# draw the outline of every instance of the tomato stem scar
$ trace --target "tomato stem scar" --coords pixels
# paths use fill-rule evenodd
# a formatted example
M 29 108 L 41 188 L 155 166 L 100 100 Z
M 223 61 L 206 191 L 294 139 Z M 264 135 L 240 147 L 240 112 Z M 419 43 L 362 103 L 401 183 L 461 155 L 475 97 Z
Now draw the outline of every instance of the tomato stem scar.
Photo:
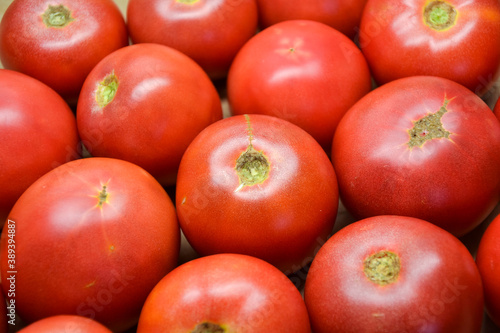
M 414 126 L 408 130 L 408 133 L 410 138 L 407 144 L 410 149 L 416 146 L 422 146 L 426 141 L 434 139 L 445 138 L 449 138 L 451 133 L 443 128 L 441 120 L 444 114 L 448 111 L 447 106 L 450 100 L 446 99 L 441 107 L 437 112 L 428 114 L 424 117 L 418 120 L 413 122 Z
M 193 330 L 189 333 L 222 333 L 226 332 L 226 328 L 225 330 L 222 326 L 209 322 L 204 322 L 197 325 L 194 330 Z
M 424 13 L 423 13 L 425 24 L 431 28 L 438 31 L 442 31 L 448 29 L 456 23 L 457 12 L 454 7 L 450 4 L 446 2 L 442 1 L 431 1 L 424 9 Z
M 369 256 L 365 259 L 364 264 L 364 272 L 366 277 L 371 281 L 381 286 L 390 284 L 395 282 L 398 278 L 401 267 L 400 264 L 400 259 L 398 255 L 393 252 L 383 250 Z
M 116 76 L 113 72 L 109 74 L 98 84 L 95 95 L 96 102 L 98 103 L 99 107 L 103 108 L 111 102 L 114 98 L 116 94 L 119 85 L 118 80 Z
M 71 17 L 71 12 L 68 8 L 63 5 L 53 6 L 49 5 L 46 11 L 42 14 L 42 18 L 44 23 L 47 27 L 60 28 L 64 27 L 75 19 Z
M 97 206 L 101 208 L 102 208 L 103 204 L 107 202 L 108 202 L 108 198 L 109 194 L 107 191 L 107 186 L 103 184 L 102 188 L 97 197 L 98 198 L 98 202 Z

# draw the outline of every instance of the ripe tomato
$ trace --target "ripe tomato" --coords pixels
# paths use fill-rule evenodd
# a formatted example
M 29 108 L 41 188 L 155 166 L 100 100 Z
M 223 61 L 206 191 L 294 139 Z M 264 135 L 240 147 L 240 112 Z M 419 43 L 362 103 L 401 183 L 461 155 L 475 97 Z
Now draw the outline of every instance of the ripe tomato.
M 494 113 L 499 120 L 500 122 L 500 104 L 497 100 L 497 102 L 494 107 L 493 112 L 494 110 Z
M 0 58 L 4 67 L 25 73 L 47 84 L 72 103 L 76 103 L 79 91 L 87 75 L 96 64 L 109 53 L 128 44 L 128 36 L 124 19 L 116 4 L 110 0 L 63 0 L 56 2 L 49 0 L 14 0 L 7 10 L 0 25 Z
M 484 287 L 485 302 L 486 310 L 492 320 L 500 327 L 500 245 L 499 241 L 500 237 L 500 215 L 498 215 L 487 228 L 480 241 L 476 258 L 477 265 L 481 275 Z
M 259 12 L 259 20 L 261 28 L 266 28 L 272 25 L 283 21 L 300 19 L 317 21 L 328 25 L 332 27 L 346 35 L 350 38 L 354 38 L 357 33 L 363 10 L 367 0 L 311 0 L 307 1 L 295 0 L 257 0 Z
M 456 238 L 440 228 L 425 221 L 409 217 L 391 216 L 377 216 L 353 223 L 333 235 L 319 251 L 311 266 L 306 280 L 304 296 L 314 333 L 348 332 L 447 332 L 462 333 L 480 332 L 483 316 L 483 297 L 481 279 L 473 258 L 464 245 Z
M 51 316 L 63 314 L 73 314 L 92 318 L 104 324 L 114 331 L 123 331 L 136 323 L 142 306 L 148 294 L 160 279 L 176 266 L 179 252 L 179 227 L 172 202 L 164 190 L 153 177 L 137 166 L 126 161 L 104 158 L 86 158 L 66 163 L 43 176 L 28 188 L 16 203 L 3 230 L 0 246 L 2 287 L 7 297 L 15 300 L 16 312 L 22 319 L 29 323 Z
M 291 123 L 274 117 L 260 115 L 231 116 L 208 127 L 198 135 L 188 148 L 181 162 L 178 176 L 176 194 L 176 206 L 181 227 L 188 241 L 199 254 L 204 255 L 227 252 L 252 255 L 267 261 L 289 274 L 310 262 L 318 243 L 323 243 L 331 232 L 335 221 L 338 205 L 338 194 L 335 173 L 326 154 L 310 135 Z
M 410 77 L 391 82 L 373 91 L 351 108 L 339 124 L 333 143 L 332 159 L 338 178 L 341 199 L 348 210 L 358 218 L 380 215 L 400 215 L 417 217 L 436 224 L 458 236 L 464 235 L 484 220 L 500 200 L 500 124 L 486 104 L 469 90 L 451 80 L 435 77 Z
M 310 327 L 307 310 L 301 295 L 298 290 L 286 276 L 276 268 L 262 260 L 250 256 L 235 254 L 219 254 L 193 260 L 176 268 L 160 281 L 148 297 L 142 310 L 137 332 L 143 333 L 164 331 L 167 326 L 169 332 L 193 332 L 197 333 L 236 332 L 290 332 L 305 333 L 310 332 Z
M 75 118 L 65 101 L 46 85 L 24 74 L 0 68 L 0 139 L 1 143 L 0 148 L 0 228 L 4 222 L 11 208 L 22 193 L 38 178 L 55 167 L 59 165 L 79 157 L 80 153 L 78 136 Z
M 72 315 L 59 315 L 57 316 L 47 317 L 31 324 L 18 331 L 18 333 L 84 333 L 113 333 L 110 330 L 101 324 L 91 319 L 85 317 Z
M 361 20 L 359 37 L 361 48 L 368 61 L 373 75 L 378 84 L 384 84 L 398 78 L 419 75 L 430 75 L 444 77 L 460 83 L 480 95 L 484 94 L 498 78 L 500 64 L 500 2 L 496 0 L 473 0 L 469 1 L 455 0 L 410 0 L 406 1 L 394 0 L 368 0 Z
M 257 29 L 258 19 L 256 0 L 129 0 L 127 9 L 128 27 L 131 38 L 134 43 L 157 43 L 172 47 L 184 53 L 193 59 L 214 79 L 225 77 L 233 58 L 246 41 L 254 35 Z
M 196 135 L 204 128 L 215 121 L 222 118 L 222 110 L 220 98 L 212 82 L 199 66 L 185 55 L 169 47 L 153 44 L 139 44 L 122 48 L 102 60 L 90 73 L 83 87 L 77 108 L 77 126 L 84 144 L 90 153 L 94 156 L 118 158 L 129 161 L 142 167 L 154 176 L 162 185 L 171 185 L 175 183 L 176 172 L 185 149 Z
M 278 117 L 290 121 L 308 132 L 323 146 L 326 151 L 330 151 L 331 143 L 336 126 L 343 115 L 351 106 L 371 89 L 370 73 L 365 59 L 355 44 L 344 35 L 334 29 L 319 22 L 294 20 L 279 23 L 261 32 L 251 39 L 240 51 L 231 66 L 227 82 L 228 101 L 233 114 L 264 114 Z

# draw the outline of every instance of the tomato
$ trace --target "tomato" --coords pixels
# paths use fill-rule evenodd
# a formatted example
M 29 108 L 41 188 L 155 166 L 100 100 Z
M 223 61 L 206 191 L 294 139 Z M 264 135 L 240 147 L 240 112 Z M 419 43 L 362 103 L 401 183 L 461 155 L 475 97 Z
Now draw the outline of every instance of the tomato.
M 379 85 L 400 78 L 419 75 L 430 75 L 448 78 L 461 84 L 480 95 L 486 94 L 498 77 L 500 66 L 500 3 L 496 0 L 473 0 L 469 1 L 455 0 L 410 0 L 406 1 L 394 0 L 368 0 L 361 21 L 359 34 L 360 46 L 370 66 L 374 78 Z
M 203 333 L 230 332 L 292 332 L 303 333 L 310 332 L 310 327 L 307 310 L 301 295 L 298 290 L 286 276 L 276 268 L 262 260 L 249 256 L 238 254 L 218 254 L 193 260 L 176 268 L 160 281 L 148 297 L 142 310 L 137 332 L 159 332 L 168 327 L 169 332 L 188 332 Z
M 1 167 L 0 178 L 0 228 L 4 222 L 11 208 L 22 193 L 38 178 L 55 167 L 80 156 L 79 141 L 75 118 L 67 104 L 59 95 L 46 85 L 24 74 L 0 68 L 0 142 L 0 163 Z
M 500 104 L 497 99 L 496 105 L 495 103 L 494 110 L 493 108 L 494 113 L 499 120 L 500 122 Z
M 464 87 L 447 79 L 435 77 L 412 77 L 394 81 L 378 88 L 366 96 L 349 110 L 338 126 L 333 143 L 332 159 L 338 178 L 341 199 L 348 210 L 359 219 L 376 215 L 400 215 L 417 217 L 436 224 L 458 236 L 464 235 L 483 221 L 494 208 L 500 199 L 500 125 L 488 106 L 476 95 Z
M 56 2 L 49 0 L 15 0 L 7 9 L 0 25 L 0 58 L 5 68 L 22 72 L 47 84 L 68 100 L 75 103 L 82 85 L 87 75 L 96 64 L 106 55 L 119 48 L 128 45 L 128 35 L 125 22 L 121 13 L 115 3 L 111 0 L 63 0 Z
M 77 119 L 78 129 L 85 146 L 93 156 L 118 158 L 129 161 L 144 168 L 164 185 L 174 185 L 177 169 L 184 151 L 195 136 L 204 128 L 215 121 L 222 118 L 221 102 L 216 89 L 206 74 L 196 63 L 180 52 L 166 46 L 151 44 L 139 44 L 123 48 L 113 53 L 101 61 L 92 71 L 85 82 L 77 108 Z
M 18 331 L 20 333 L 78 333 L 82 332 L 93 333 L 113 333 L 110 330 L 101 324 L 91 319 L 79 316 L 69 315 L 60 315 L 45 318 L 33 323 Z
M 480 241 L 476 257 L 477 265 L 482 278 L 484 289 L 486 311 L 495 324 L 500 327 L 500 245 L 499 241 L 500 237 L 500 215 L 497 215 L 487 228 Z
M 3 230 L 0 246 L 2 287 L 9 300 L 15 300 L 16 313 L 25 321 L 29 323 L 51 316 L 66 314 L 78 315 L 97 320 L 113 331 L 122 331 L 137 323 L 141 308 L 148 294 L 160 279 L 177 265 L 180 234 L 174 207 L 166 192 L 152 176 L 136 165 L 122 160 L 103 158 L 87 158 L 66 163 L 43 176 L 28 188 L 16 203 Z
M 278 117 L 290 121 L 308 132 L 324 147 L 329 152 L 333 135 L 339 121 L 344 114 L 354 103 L 371 90 L 371 80 L 367 63 L 357 46 L 344 35 L 332 28 L 319 22 L 295 20 L 276 24 L 253 37 L 239 52 L 230 68 L 227 81 L 227 94 L 232 114 L 264 114 Z
M 317 21 L 328 25 L 332 27 L 346 35 L 350 38 L 354 38 L 357 33 L 363 10 L 367 0 L 315 0 L 311 1 L 289 0 L 276 0 L 272 1 L 262 0 L 257 0 L 258 5 L 260 26 L 266 28 L 272 25 L 283 21 L 300 19 Z
M 166 45 L 179 50 L 193 59 L 214 79 L 225 77 L 233 58 L 246 41 L 254 35 L 257 29 L 258 19 L 256 0 L 129 0 L 127 9 L 128 27 L 131 38 L 134 43 L 156 43 Z
M 419 219 L 397 216 L 377 216 L 353 223 L 342 229 L 331 237 L 319 251 L 311 265 L 306 281 L 304 295 L 314 333 L 330 332 L 399 332 L 480 332 L 483 316 L 483 296 L 481 279 L 473 258 L 464 245 L 456 238 L 441 228 Z
M 287 273 L 297 270 L 311 261 L 316 248 L 325 241 L 334 226 L 338 205 L 338 193 L 335 172 L 326 154 L 312 137 L 298 127 L 284 120 L 264 115 L 243 115 L 226 118 L 208 127 L 196 137 L 186 151 L 180 165 L 176 190 L 176 206 L 180 225 L 188 241 L 200 255 L 223 253 L 241 253 L 264 259 Z

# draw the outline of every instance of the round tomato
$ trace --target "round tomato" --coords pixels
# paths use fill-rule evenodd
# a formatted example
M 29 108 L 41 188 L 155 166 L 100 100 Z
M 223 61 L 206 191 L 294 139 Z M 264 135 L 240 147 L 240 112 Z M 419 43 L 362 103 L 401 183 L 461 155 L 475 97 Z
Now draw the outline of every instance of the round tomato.
M 366 96 L 349 110 L 338 126 L 333 143 L 332 159 L 338 178 L 341 199 L 348 210 L 358 218 L 380 215 L 400 215 L 417 217 L 436 224 L 458 236 L 464 235 L 483 221 L 494 208 L 500 199 L 500 125 L 488 106 L 476 95 L 464 87 L 447 79 L 435 77 L 412 77 L 394 81 L 378 88 Z
M 84 316 L 99 321 L 114 331 L 122 331 L 137 323 L 141 308 L 147 296 L 159 280 L 177 265 L 180 234 L 174 207 L 166 192 L 152 176 L 136 165 L 125 161 L 103 158 L 86 158 L 66 163 L 41 177 L 24 192 L 13 208 L 4 227 L 0 245 L 2 287 L 9 300 L 14 300 L 17 313 L 27 324 L 50 316 L 69 314 Z M 14 287 L 14 295 L 9 293 Z
M 258 19 L 256 0 L 129 0 L 127 11 L 128 27 L 131 38 L 134 43 L 157 43 L 172 47 L 184 53 L 193 59 L 214 79 L 225 77 L 233 58 L 246 41 L 254 35 L 257 29 Z
M 480 95 L 485 94 L 498 77 L 500 66 L 500 7 L 499 0 L 473 0 L 469 1 L 455 0 L 410 0 L 406 1 L 394 0 L 368 0 L 361 20 L 359 38 L 361 48 L 367 59 L 376 83 L 383 84 L 399 78 L 420 75 L 428 75 L 444 77 L 460 83 Z
M 106 57 L 90 73 L 82 89 L 77 108 L 77 123 L 79 132 L 85 146 L 92 156 L 117 158 L 129 161 L 142 167 L 150 173 L 163 185 L 174 185 L 177 170 L 184 151 L 195 136 L 204 128 L 222 117 L 221 101 L 216 89 L 204 71 L 192 60 L 182 53 L 166 46 L 154 44 L 139 44 L 123 48 Z
M 487 312 L 496 325 L 500 327 L 500 241 L 500 215 L 498 215 L 487 228 L 480 241 L 476 258 L 477 265 L 481 275 L 484 287 L 485 303 Z
M 35 180 L 55 167 L 80 156 L 79 141 L 75 118 L 65 101 L 55 92 L 44 84 L 24 74 L 0 68 L 0 139 L 1 143 L 0 148 L 0 228 L 4 222 L 11 208 L 19 197 Z
M 314 333 L 351 332 L 446 332 L 463 333 L 480 332 L 483 316 L 483 296 L 481 279 L 473 258 L 464 245 L 455 237 L 440 228 L 425 221 L 409 217 L 391 216 L 377 216 L 353 223 L 333 235 L 319 251 L 310 268 L 306 281 L 304 295 Z
M 59 315 L 57 316 L 47 317 L 31 324 L 18 331 L 18 333 L 85 333 L 113 333 L 110 330 L 101 324 L 91 319 L 85 317 L 72 315 Z
M 169 332 L 213 333 L 234 332 L 290 332 L 305 333 L 310 332 L 308 313 L 300 292 L 284 274 L 268 263 L 254 257 L 238 254 L 218 254 L 193 260 L 176 268 L 160 281 L 147 298 L 139 320 L 137 333 L 159 332 L 168 327 Z
M 311 261 L 315 249 L 326 240 L 334 225 L 338 206 L 338 191 L 334 170 L 326 154 L 312 137 L 298 127 L 284 120 L 262 115 L 245 115 L 226 118 L 208 127 L 197 136 L 186 151 L 179 169 L 176 192 L 176 205 L 181 227 L 188 241 L 199 254 L 204 255 L 227 252 L 252 255 L 267 261 L 288 273 L 297 270 Z
M 326 151 L 330 151 L 333 134 L 340 119 L 351 106 L 371 89 L 371 79 L 367 63 L 357 46 L 347 37 L 334 29 L 319 22 L 295 20 L 279 23 L 261 32 L 251 39 L 239 52 L 230 68 L 227 81 L 227 94 L 232 114 L 266 114 L 290 121 L 308 132 L 321 144 Z
M 119 48 L 128 45 L 128 36 L 124 19 L 118 8 L 112 0 L 63 0 L 56 2 L 52 0 L 15 0 L 7 9 L 0 25 L 0 58 L 4 67 L 25 73 L 47 84 L 68 100 L 75 103 L 82 85 L 87 75 L 96 64 L 106 55 Z
M 311 0 L 307 1 L 295 0 L 257 0 L 259 12 L 259 22 L 261 27 L 265 28 L 282 21 L 301 19 L 306 20 L 312 20 L 324 23 L 332 27 L 346 35 L 350 38 L 354 38 L 357 33 L 363 10 L 367 0 Z

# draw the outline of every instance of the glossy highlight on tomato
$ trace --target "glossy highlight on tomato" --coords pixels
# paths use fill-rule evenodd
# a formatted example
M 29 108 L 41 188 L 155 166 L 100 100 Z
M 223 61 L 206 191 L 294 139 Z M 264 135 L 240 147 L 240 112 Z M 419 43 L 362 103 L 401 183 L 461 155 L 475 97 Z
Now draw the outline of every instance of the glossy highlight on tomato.
M 218 254 L 196 259 L 181 265 L 165 276 L 156 286 L 148 297 L 142 310 L 137 333 L 161 332 L 167 327 L 169 332 L 219 333 L 244 332 L 310 333 L 310 325 L 307 311 L 300 292 L 283 273 L 265 261 L 249 256 L 238 254 Z
M 480 333 L 483 316 L 483 295 L 481 278 L 472 256 L 466 247 L 457 238 L 440 228 L 423 220 L 399 216 L 376 216 L 350 224 L 333 235 L 321 248 L 310 267 L 306 281 L 304 295 L 314 333 L 325 333 L 340 332 L 344 333 L 375 332 L 395 333 L 406 332 L 437 332 Z
M 437 77 L 411 77 L 394 81 L 372 91 L 352 107 L 340 122 L 333 141 L 332 160 L 338 178 L 341 200 L 349 211 L 358 219 L 378 215 L 399 215 L 417 217 L 436 224 L 457 236 L 462 236 L 481 223 L 492 211 L 500 199 L 500 124 L 486 104 L 475 93 L 452 81 Z
M 458 82 L 479 95 L 484 95 L 498 78 L 500 71 L 500 2 L 493 0 L 474 0 L 470 1 L 452 0 L 411 0 L 407 1 L 393 0 L 368 0 L 361 21 L 359 39 L 361 48 L 369 64 L 374 78 L 379 85 L 401 78 L 418 75 L 440 76 Z
M 310 263 L 318 244 L 324 243 L 334 226 L 338 205 L 338 193 L 335 172 L 325 152 L 310 135 L 298 127 L 282 119 L 263 115 L 242 115 L 227 118 L 217 122 L 203 130 L 190 145 L 182 159 L 178 175 L 176 193 L 176 207 L 181 227 L 188 241 L 201 256 L 227 252 L 251 255 L 267 261 L 287 273 L 291 273 Z
M 22 72 L 43 82 L 52 88 L 71 103 L 76 105 L 77 98 L 86 76 L 99 61 L 110 53 L 128 44 L 128 35 L 124 18 L 115 3 L 111 0 L 63 0 L 56 2 L 49 0 L 14 0 L 7 10 L 0 25 L 0 58 L 5 68 Z

